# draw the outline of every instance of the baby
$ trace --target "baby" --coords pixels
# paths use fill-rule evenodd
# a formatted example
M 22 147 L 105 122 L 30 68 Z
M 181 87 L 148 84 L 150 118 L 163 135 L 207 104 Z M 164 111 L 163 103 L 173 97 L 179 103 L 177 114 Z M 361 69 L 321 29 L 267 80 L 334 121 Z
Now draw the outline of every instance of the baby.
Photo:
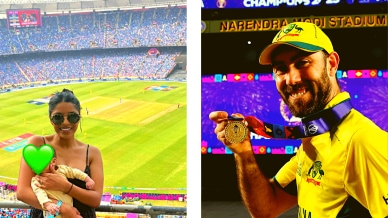
M 31 186 L 38 199 L 38 200 L 42 207 L 44 211 L 44 217 L 53 217 L 59 213 L 59 209 L 62 202 L 66 203 L 72 206 L 73 204 L 73 198 L 69 195 L 60 191 L 49 190 L 45 190 L 39 187 L 39 182 L 36 175 L 31 179 Z M 56 158 L 55 155 L 50 163 L 42 173 L 50 173 L 50 166 L 55 168 L 56 172 L 65 178 L 69 178 L 73 179 L 75 178 L 80 180 L 86 182 L 87 189 L 92 189 L 95 183 L 87 174 L 78 169 L 72 168 L 65 165 L 56 165 Z M 58 204 L 53 203 L 51 199 L 55 199 L 58 200 Z M 69 191 L 70 191 L 73 185 L 72 185 Z M 55 217 L 61 217 L 60 216 Z

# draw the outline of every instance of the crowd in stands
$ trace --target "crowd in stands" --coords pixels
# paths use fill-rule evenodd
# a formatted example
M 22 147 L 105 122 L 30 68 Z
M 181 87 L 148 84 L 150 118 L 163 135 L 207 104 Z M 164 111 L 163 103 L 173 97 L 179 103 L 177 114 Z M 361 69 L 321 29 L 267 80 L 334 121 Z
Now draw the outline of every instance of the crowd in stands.
M 29 216 L 30 211 L 29 209 L 11 208 L 0 208 L 0 218 L 28 218 Z M 4 200 L 11 201 L 15 201 L 16 199 L 15 193 L 16 191 L 16 185 L 14 185 L 8 184 L 4 182 L 0 182 L 0 202 Z
M 40 82 L 84 78 L 92 79 L 109 77 L 122 78 L 131 77 L 160 79 L 166 78 L 175 66 L 175 58 L 185 52 L 186 40 L 186 7 L 175 6 L 160 8 L 149 8 L 133 10 L 122 10 L 93 12 L 53 14 L 42 14 L 42 27 L 7 28 L 6 19 L 0 19 L 0 35 L 4 43 L 0 43 L 0 89 L 5 89 L 11 86 L 22 85 Z M 157 48 L 159 53 L 150 55 L 148 51 L 152 48 Z
M 30 209 L 11 208 L 0 208 L 0 218 L 29 218 L 30 216 Z
M 153 78 L 157 79 L 164 78 L 169 74 L 176 64 L 174 59 L 183 52 L 186 48 L 178 47 L 170 47 L 166 48 L 158 48 L 159 55 L 148 55 L 149 48 L 137 48 L 89 51 L 91 50 L 50 53 L 28 54 L 7 56 L 0 59 L 0 88 L 9 86 L 13 84 L 27 84 L 47 81 L 67 80 L 83 78 L 90 79 L 94 79 L 111 77 L 116 78 Z
M 94 48 L 116 48 L 139 47 L 166 46 L 186 46 L 187 12 L 186 7 L 174 6 L 175 7 L 149 8 L 133 10 L 126 10 L 106 11 L 100 12 L 52 14 L 42 15 L 42 27 L 16 28 L 7 28 L 7 19 L 0 19 L 0 34 L 4 43 L 0 43 L 0 55 L 18 54 L 35 51 L 49 51 L 80 50 Z

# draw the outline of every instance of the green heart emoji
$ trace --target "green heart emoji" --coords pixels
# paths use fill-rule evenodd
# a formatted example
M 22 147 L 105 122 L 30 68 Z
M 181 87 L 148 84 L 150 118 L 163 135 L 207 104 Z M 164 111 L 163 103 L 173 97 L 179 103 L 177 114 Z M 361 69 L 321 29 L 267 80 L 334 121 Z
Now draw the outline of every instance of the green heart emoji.
M 25 160 L 27 164 L 36 174 L 40 174 L 50 163 L 52 159 L 54 156 L 54 150 L 51 145 L 45 144 L 39 147 L 38 147 L 32 144 L 29 144 L 24 147 L 22 152 L 24 160 Z

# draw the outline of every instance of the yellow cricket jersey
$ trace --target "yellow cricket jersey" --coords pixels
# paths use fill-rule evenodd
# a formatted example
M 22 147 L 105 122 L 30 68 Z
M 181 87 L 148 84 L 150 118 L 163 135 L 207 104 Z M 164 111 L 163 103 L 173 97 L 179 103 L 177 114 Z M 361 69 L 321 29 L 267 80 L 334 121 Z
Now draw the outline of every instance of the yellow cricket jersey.
M 382 130 L 370 120 L 353 108 L 335 130 L 313 137 L 302 139 L 302 144 L 296 155 L 280 169 L 274 178 L 279 185 L 284 188 L 293 181 L 296 180 L 299 211 L 298 218 L 305 218 L 365 217 L 382 218 L 388 217 L 388 133 Z M 342 92 L 333 99 L 325 108 L 331 107 L 351 97 L 347 92 Z

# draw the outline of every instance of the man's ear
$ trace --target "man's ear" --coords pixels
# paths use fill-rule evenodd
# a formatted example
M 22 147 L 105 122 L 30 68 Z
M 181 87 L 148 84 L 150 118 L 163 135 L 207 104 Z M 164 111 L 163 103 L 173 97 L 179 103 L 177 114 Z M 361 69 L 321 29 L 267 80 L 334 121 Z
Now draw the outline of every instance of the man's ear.
M 333 51 L 330 55 L 329 53 L 328 59 L 329 65 L 329 74 L 330 76 L 334 76 L 335 78 L 336 74 L 340 60 L 339 56 L 337 52 Z

